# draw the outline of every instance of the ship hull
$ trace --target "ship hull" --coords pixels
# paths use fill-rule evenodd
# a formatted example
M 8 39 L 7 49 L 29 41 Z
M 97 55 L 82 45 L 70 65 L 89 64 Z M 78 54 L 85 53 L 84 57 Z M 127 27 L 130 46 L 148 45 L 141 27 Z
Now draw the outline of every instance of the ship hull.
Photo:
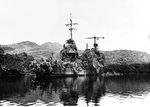
M 51 76 L 83 76 L 87 74 L 85 70 L 86 69 L 84 69 L 75 62 L 60 62 L 62 63 L 59 65 L 62 65 L 57 68 L 57 71 L 54 71 Z
M 52 73 L 51 76 L 62 76 L 60 77 L 66 76 L 64 77 L 69 76 L 75 76 L 73 77 L 77 76 L 81 76 L 94 75 L 101 75 L 103 71 L 103 67 L 102 66 L 97 68 L 94 67 L 96 66 L 89 66 L 89 68 L 85 68 L 87 69 L 80 67 L 82 66 L 75 66 L 71 64 L 70 63 L 70 67 L 67 66 L 66 68 L 60 67 L 60 69 Z

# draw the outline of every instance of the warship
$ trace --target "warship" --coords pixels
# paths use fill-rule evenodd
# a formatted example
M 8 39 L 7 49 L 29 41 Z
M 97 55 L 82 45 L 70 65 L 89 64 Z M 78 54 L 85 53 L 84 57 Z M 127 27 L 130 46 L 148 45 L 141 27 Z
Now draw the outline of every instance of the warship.
M 53 56 L 50 61 L 41 63 L 42 64 L 37 64 L 33 62 L 30 66 L 31 68 L 31 72 L 35 73 L 37 77 L 46 76 L 44 75 L 51 76 L 78 76 L 95 75 L 99 75 L 103 74 L 103 70 L 105 62 L 105 57 L 103 53 L 98 49 L 98 45 L 96 42 L 96 40 L 100 39 L 104 39 L 104 37 L 99 37 L 93 36 L 95 37 L 89 37 L 85 39 L 94 39 L 94 41 L 93 48 L 89 49 L 88 50 L 88 45 L 87 43 L 86 48 L 82 53 L 78 51 L 75 41 L 73 39 L 73 35 L 72 31 L 77 29 L 73 28 L 74 25 L 78 25 L 78 23 L 73 23 L 71 15 L 70 16 L 70 23 L 65 25 L 69 27 L 70 35 L 70 37 L 63 46 L 62 50 L 60 52 L 60 57 L 55 61 L 53 60 Z
M 70 37 L 63 46 L 63 48 L 60 52 L 60 59 L 61 60 L 57 61 L 57 70 L 54 70 L 56 71 L 52 73 L 52 76 L 73 76 L 86 75 L 86 72 L 83 66 L 82 65 L 82 61 L 79 57 L 79 55 L 77 47 L 75 41 L 73 39 L 73 35 L 72 31 L 77 29 L 73 28 L 73 25 L 78 25 L 78 23 L 73 23 L 72 18 L 70 13 L 70 23 L 65 25 L 71 28 L 69 28 L 70 33 Z
M 60 52 L 60 59 L 61 60 L 57 61 L 57 67 L 56 65 L 57 70 L 56 70 L 53 72 L 52 72 L 51 76 L 76 76 L 91 75 L 95 75 L 100 74 L 102 73 L 102 69 L 104 65 L 105 59 L 104 54 L 99 51 L 98 48 L 98 44 L 96 43 L 96 39 L 102 38 L 101 37 L 96 37 L 86 38 L 89 39 L 94 39 L 94 48 L 90 49 L 86 49 L 80 56 L 75 42 L 73 39 L 73 36 L 72 31 L 77 29 L 73 28 L 73 25 L 78 25 L 78 23 L 73 23 L 71 15 L 70 16 L 70 23 L 65 25 L 69 27 L 70 35 L 70 37 L 63 46 L 63 48 Z
M 105 57 L 103 53 L 98 50 L 98 43 L 97 45 L 96 40 L 101 39 L 99 38 L 104 39 L 104 37 L 99 37 L 93 36 L 95 37 L 89 37 L 85 39 L 94 39 L 94 42 L 93 47 L 95 48 L 88 49 L 88 44 L 86 44 L 86 49 L 82 54 L 81 56 L 82 62 L 86 68 L 85 68 L 87 72 L 87 74 L 91 75 L 95 74 L 93 75 L 101 74 L 103 73 L 103 69 L 105 61 Z

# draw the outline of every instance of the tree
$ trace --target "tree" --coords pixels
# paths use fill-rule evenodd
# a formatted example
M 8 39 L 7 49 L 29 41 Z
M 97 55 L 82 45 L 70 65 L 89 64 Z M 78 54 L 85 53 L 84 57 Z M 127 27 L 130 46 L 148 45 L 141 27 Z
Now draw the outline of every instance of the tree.
M 3 55 L 4 54 L 4 50 L 0 47 L 0 55 Z

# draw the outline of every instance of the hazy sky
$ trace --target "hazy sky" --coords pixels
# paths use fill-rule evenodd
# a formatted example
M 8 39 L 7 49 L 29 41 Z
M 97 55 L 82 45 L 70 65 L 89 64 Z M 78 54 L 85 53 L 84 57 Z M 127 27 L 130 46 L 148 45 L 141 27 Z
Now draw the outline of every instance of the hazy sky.
M 86 43 L 89 43 L 89 48 L 91 48 L 93 44 L 93 40 L 88 40 L 84 38 L 96 35 L 97 36 L 105 36 L 105 40 L 101 39 L 97 41 L 99 45 L 99 49 L 104 50 L 129 49 L 143 51 L 150 53 L 150 47 L 149 49 L 150 43 L 150 0 L 0 0 L 0 44 L 8 44 L 15 43 L 28 40 L 28 41 L 32 41 L 41 44 L 45 42 L 58 42 L 64 44 L 69 37 L 70 39 L 70 33 L 68 29 L 64 24 L 69 23 L 69 14 L 72 13 L 72 17 L 73 21 L 80 24 L 74 27 L 79 30 L 73 31 L 73 38 L 76 42 L 78 49 L 85 49 Z

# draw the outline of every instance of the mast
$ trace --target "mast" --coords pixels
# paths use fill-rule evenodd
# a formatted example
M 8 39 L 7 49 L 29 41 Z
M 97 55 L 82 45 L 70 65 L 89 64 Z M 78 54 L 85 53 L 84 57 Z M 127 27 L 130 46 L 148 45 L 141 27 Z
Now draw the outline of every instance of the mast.
M 94 39 L 94 44 L 93 45 L 96 50 L 98 46 L 98 44 L 96 42 L 96 40 L 100 39 L 104 39 L 104 37 L 99 37 L 93 36 L 95 37 L 88 37 L 85 39 Z
M 71 39 L 73 38 L 72 35 L 73 37 L 72 30 L 78 30 L 72 27 L 74 25 L 78 25 L 78 23 L 73 23 L 72 21 L 71 12 L 70 15 L 70 23 L 65 25 L 68 27 L 70 26 L 70 29 L 69 27 Z
M 86 43 L 86 49 L 88 49 L 88 43 Z

